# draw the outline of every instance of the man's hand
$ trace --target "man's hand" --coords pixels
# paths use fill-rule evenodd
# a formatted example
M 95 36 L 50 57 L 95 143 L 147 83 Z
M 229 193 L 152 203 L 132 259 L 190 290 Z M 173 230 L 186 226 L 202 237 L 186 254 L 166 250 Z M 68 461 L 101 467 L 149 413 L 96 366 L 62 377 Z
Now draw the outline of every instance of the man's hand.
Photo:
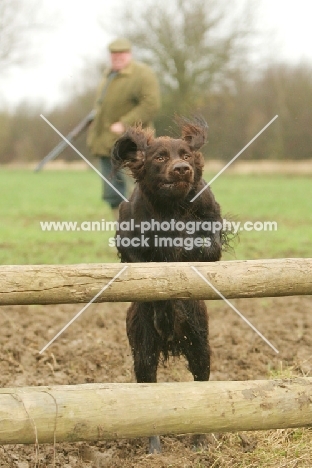
M 114 122 L 110 127 L 111 132 L 118 134 L 121 134 L 125 132 L 125 127 L 123 123 L 121 122 Z

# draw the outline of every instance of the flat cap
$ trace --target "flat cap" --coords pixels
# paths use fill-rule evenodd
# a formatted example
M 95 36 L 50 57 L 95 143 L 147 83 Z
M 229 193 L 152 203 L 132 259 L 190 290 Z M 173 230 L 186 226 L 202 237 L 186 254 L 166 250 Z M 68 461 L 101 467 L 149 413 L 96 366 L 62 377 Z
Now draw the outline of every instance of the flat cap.
M 117 39 L 110 43 L 108 48 L 110 52 L 121 52 L 130 51 L 132 46 L 129 40 L 125 38 L 117 38 Z

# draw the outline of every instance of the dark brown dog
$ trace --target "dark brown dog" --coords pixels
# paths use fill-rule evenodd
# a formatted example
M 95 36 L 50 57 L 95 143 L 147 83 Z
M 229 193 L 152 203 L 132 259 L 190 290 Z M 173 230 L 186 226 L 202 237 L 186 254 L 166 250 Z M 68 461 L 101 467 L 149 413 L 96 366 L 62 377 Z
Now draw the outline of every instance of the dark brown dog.
M 120 257 L 122 262 L 204 262 L 217 261 L 221 258 L 222 240 L 220 208 L 208 186 L 192 203 L 191 201 L 206 185 L 202 177 L 204 159 L 199 150 L 207 139 L 207 124 L 201 119 L 188 120 L 180 118 L 181 138 L 175 139 L 168 137 L 155 138 L 152 130 L 143 130 L 140 126 L 129 129 L 116 143 L 113 150 L 112 158 L 115 169 L 127 166 L 136 182 L 136 186 L 128 202 L 122 202 L 119 210 L 119 222 L 134 220 L 135 229 L 118 229 L 116 236 L 116 242 Z M 195 380 L 204 381 L 209 380 L 210 366 L 210 353 L 208 341 L 208 317 L 204 301 L 194 300 L 168 300 L 160 301 L 133 303 L 127 312 L 127 332 L 134 359 L 134 369 L 137 382 L 156 382 L 157 366 L 162 353 L 166 360 L 170 354 L 185 356 Z M 159 437 L 150 437 L 150 452 L 160 451 Z M 210 227 L 209 223 L 216 223 L 217 229 Z M 151 230 L 145 231 L 150 222 Z

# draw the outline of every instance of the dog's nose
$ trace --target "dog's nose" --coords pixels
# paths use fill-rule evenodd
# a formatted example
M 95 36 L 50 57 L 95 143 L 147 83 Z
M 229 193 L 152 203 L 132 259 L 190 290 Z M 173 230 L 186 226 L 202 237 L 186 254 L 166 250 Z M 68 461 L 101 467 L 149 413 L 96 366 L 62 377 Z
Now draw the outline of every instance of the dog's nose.
M 180 163 L 176 163 L 173 168 L 173 171 L 181 175 L 185 175 L 186 173 L 190 171 L 190 167 L 188 163 L 182 162 L 178 162 Z

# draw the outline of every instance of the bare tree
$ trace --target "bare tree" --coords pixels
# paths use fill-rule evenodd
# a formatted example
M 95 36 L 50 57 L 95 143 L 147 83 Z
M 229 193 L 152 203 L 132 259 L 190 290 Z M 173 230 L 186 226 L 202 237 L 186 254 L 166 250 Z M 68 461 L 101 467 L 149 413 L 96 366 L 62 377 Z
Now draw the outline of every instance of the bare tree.
M 137 55 L 151 64 L 156 71 L 161 81 L 165 107 L 173 107 L 178 111 L 201 106 L 205 94 L 229 82 L 232 72 L 236 69 L 238 60 L 243 58 L 243 53 L 246 49 L 246 38 L 250 33 L 250 10 L 241 12 L 239 18 L 233 14 L 235 2 L 231 2 L 231 10 L 228 3 L 218 0 L 154 0 L 150 0 L 143 6 L 132 2 L 124 12 L 121 22 L 123 30 L 121 32 L 134 42 Z
M 33 57 L 32 38 L 33 31 L 42 27 L 39 16 L 40 12 L 39 4 L 37 0 L 29 0 L 25 2 L 25 0 L 0 0 L 0 64 L 2 71 L 9 66 L 23 63 L 29 60 Z

